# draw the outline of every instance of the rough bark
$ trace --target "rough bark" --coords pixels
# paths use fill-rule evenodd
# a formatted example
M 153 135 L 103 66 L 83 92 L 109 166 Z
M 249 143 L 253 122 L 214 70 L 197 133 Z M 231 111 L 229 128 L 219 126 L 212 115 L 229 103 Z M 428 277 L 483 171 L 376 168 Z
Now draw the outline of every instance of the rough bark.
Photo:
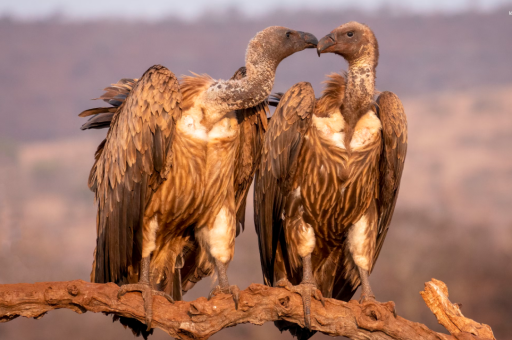
M 382 303 L 368 302 L 361 304 L 354 300 L 347 303 L 332 299 L 326 299 L 325 309 L 317 300 L 312 300 L 312 329 L 333 336 L 345 336 L 351 339 L 419 339 L 445 340 L 495 339 L 489 326 L 480 324 L 463 317 L 458 306 L 449 303 L 446 285 L 438 280 L 427 282 L 425 292 L 420 292 L 440 323 L 450 331 L 452 336 L 432 331 L 422 324 L 413 322 L 396 315 L 393 302 Z M 300 296 L 283 288 L 272 288 L 259 284 L 252 284 L 240 294 L 239 310 L 236 310 L 231 295 L 221 294 L 209 301 L 204 297 L 191 302 L 182 301 L 171 304 L 163 297 L 155 296 L 154 302 L 153 326 L 168 332 L 171 336 L 182 339 L 206 339 L 222 329 L 244 323 L 259 325 L 269 321 L 287 320 L 304 326 L 303 304 Z M 65 308 L 81 313 L 88 311 L 105 313 L 134 318 L 144 322 L 144 313 L 142 297 L 139 293 L 128 293 L 119 300 L 117 298 L 118 286 L 112 283 L 98 284 L 78 280 L 66 282 L 56 282 L 9 284 L 0 285 L 0 322 L 7 322 L 19 316 L 39 319 L 51 310 Z
M 458 339 L 491 339 L 495 340 L 492 330 L 488 325 L 478 323 L 470 319 L 464 317 L 460 310 L 460 305 L 451 303 L 448 298 L 448 290 L 446 284 L 433 278 L 432 281 L 425 283 L 425 291 L 420 292 L 426 304 L 436 317 L 439 323 L 445 327 L 450 333 Z

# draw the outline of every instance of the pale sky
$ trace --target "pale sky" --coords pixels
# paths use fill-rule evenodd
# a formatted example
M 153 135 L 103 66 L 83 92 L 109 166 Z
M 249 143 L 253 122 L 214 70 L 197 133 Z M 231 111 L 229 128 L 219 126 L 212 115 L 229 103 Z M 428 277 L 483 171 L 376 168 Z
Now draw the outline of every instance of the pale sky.
M 331 9 L 335 10 L 353 8 L 372 11 L 377 13 L 380 8 L 387 7 L 392 11 L 401 12 L 408 11 L 419 13 L 439 12 L 450 13 L 468 10 L 491 10 L 497 7 L 504 6 L 512 10 L 512 0 L 418 0 L 414 1 L 400 0 L 360 0 L 354 1 L 332 0 L 176 0 L 35 0 L 0 0 L 0 16 L 9 16 L 22 19 L 38 19 L 58 14 L 71 19 L 122 18 L 131 19 L 156 20 L 170 16 L 192 19 L 199 16 L 213 12 L 223 11 L 230 8 L 235 8 L 250 16 L 256 16 L 281 10 L 286 11 L 300 9 L 323 10 Z

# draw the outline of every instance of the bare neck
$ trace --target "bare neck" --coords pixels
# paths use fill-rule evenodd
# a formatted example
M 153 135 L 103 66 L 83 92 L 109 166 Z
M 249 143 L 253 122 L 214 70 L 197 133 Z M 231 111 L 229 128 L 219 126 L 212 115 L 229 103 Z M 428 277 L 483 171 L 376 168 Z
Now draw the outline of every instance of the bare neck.
M 375 85 L 375 70 L 374 63 L 364 60 L 350 62 L 345 93 L 345 97 L 343 103 L 344 107 L 342 113 L 346 122 L 353 128 L 361 116 L 365 114 L 371 107 L 373 100 Z
M 246 77 L 240 80 L 240 86 L 241 92 L 239 96 L 241 100 L 246 102 L 247 107 L 251 107 L 265 100 L 270 94 L 274 83 L 276 70 L 279 62 L 270 58 L 262 53 L 258 54 L 249 54 L 248 52 L 246 59 L 246 66 L 247 72 Z
M 205 93 L 205 104 L 211 109 L 222 112 L 227 112 L 252 107 L 264 101 L 269 95 L 272 89 L 274 82 L 275 74 L 279 61 L 275 61 L 266 54 L 266 50 L 250 44 L 246 56 L 246 77 L 236 80 L 221 80 L 213 84 Z

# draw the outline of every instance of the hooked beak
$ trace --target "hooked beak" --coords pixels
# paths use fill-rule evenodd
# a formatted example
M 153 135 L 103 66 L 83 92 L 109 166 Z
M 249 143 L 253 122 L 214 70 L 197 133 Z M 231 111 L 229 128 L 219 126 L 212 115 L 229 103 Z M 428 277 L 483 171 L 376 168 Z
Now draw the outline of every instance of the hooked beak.
M 318 41 L 316 37 L 313 34 L 305 32 L 298 31 L 298 32 L 303 40 L 304 40 L 306 44 L 306 48 L 316 48 L 318 43 Z
M 321 53 L 325 53 L 332 52 L 332 49 L 329 49 L 335 45 L 336 45 L 336 41 L 335 37 L 333 33 L 330 33 L 322 38 L 318 43 L 317 46 L 317 51 L 319 58 Z

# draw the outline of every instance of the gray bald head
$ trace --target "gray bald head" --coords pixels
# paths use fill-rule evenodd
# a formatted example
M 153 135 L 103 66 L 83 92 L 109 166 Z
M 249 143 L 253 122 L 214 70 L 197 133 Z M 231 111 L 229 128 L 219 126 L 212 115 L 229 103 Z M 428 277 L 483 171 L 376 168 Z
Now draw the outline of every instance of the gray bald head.
M 318 42 L 316 38 L 313 34 L 305 32 L 293 30 L 285 27 L 277 26 L 271 26 L 257 33 L 254 38 L 250 41 L 247 51 L 246 60 L 252 63 L 258 62 L 258 59 L 265 59 L 266 63 L 270 61 L 275 62 L 276 66 L 285 58 L 295 53 L 308 48 L 315 48 Z
M 318 42 L 315 35 L 278 26 L 272 26 L 258 32 L 249 43 L 246 54 L 246 77 L 237 77 L 228 81 L 217 81 L 205 92 L 204 101 L 205 106 L 220 112 L 224 112 L 251 107 L 264 101 L 269 95 L 274 83 L 275 72 L 280 62 L 287 57 L 306 48 L 315 48 Z

